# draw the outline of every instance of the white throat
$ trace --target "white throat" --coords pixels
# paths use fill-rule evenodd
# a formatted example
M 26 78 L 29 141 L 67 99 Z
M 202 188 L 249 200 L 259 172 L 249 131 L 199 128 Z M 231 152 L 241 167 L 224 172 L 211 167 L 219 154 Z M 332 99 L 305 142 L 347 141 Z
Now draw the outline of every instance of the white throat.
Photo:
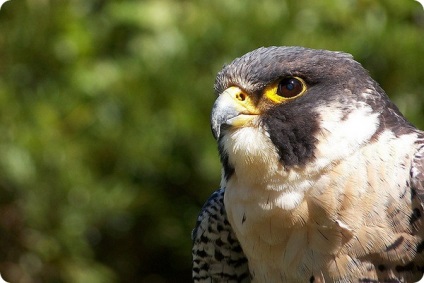
M 245 214 L 254 211 L 255 216 L 251 221 L 261 221 L 261 218 L 273 213 L 277 210 L 289 211 L 298 207 L 302 202 L 306 193 L 311 190 L 316 182 L 325 172 L 330 170 L 342 160 L 355 152 L 369 140 L 375 132 L 379 124 L 378 113 L 373 113 L 371 108 L 365 105 L 353 109 L 347 116 L 343 117 L 345 111 L 335 109 L 330 113 L 322 109 L 320 120 L 320 132 L 316 133 L 317 142 L 313 159 L 304 166 L 292 166 L 288 168 L 281 164 L 280 158 L 276 148 L 269 137 L 265 129 L 261 127 L 251 127 L 239 128 L 226 134 L 223 138 L 224 150 L 228 155 L 230 165 L 234 167 L 234 173 L 227 182 L 224 177 L 222 186 L 226 188 L 225 203 L 230 219 L 237 225 L 241 225 Z M 246 225 L 242 229 L 246 230 Z

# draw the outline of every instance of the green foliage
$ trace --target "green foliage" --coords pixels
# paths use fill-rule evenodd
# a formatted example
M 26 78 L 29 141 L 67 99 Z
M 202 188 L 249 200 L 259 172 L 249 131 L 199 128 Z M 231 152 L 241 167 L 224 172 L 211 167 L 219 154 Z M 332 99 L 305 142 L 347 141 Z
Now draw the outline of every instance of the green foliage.
M 220 167 L 215 143 L 209 130 L 209 112 L 214 99 L 213 88 L 214 76 L 223 64 L 259 46 L 278 45 L 298 45 L 350 52 L 368 69 L 412 122 L 424 129 L 424 100 L 424 11 L 418 2 L 393 0 L 377 1 L 362 0 L 338 1 L 252 1 L 221 0 L 211 1 L 126 1 L 78 0 L 68 1 L 12 0 L 3 4 L 0 14 L 0 272 L 7 281 L 15 283 L 26 282 L 189 282 L 191 275 L 191 243 L 190 234 L 200 207 L 209 194 L 219 186 Z

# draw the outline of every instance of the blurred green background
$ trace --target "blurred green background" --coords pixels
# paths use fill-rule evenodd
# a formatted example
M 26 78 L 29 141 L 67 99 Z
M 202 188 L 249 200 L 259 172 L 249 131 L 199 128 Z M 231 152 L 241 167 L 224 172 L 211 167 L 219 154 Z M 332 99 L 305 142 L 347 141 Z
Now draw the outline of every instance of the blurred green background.
M 213 88 L 214 77 L 223 64 L 259 46 L 280 45 L 297 45 L 350 52 L 366 67 L 413 123 L 424 129 L 424 11 L 418 2 L 411 0 L 282 1 L 266 0 L 173 1 L 169 0 L 134 1 L 76 0 L 12 0 L 5 3 L 0 11 L 0 274 L 11 283 L 58 282 L 74 283 L 79 282 L 191 282 L 191 243 L 190 234 L 201 206 L 211 192 L 219 186 L 220 167 L 216 146 L 209 129 L 209 112 L 214 99 Z

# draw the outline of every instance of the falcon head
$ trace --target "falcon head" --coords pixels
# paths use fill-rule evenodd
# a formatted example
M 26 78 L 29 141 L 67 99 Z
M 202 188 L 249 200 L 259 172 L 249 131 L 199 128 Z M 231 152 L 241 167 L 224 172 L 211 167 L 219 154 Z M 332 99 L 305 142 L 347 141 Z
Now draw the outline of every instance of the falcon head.
M 218 73 L 214 88 L 218 96 L 212 109 L 211 124 L 213 135 L 218 141 L 224 177 L 223 181 L 227 180 L 235 173 L 243 174 L 243 178 L 250 178 L 257 183 L 262 178 L 269 181 L 270 174 L 278 172 L 279 175 L 301 170 L 306 174 L 314 174 L 350 154 L 362 145 L 375 139 L 385 130 L 395 131 L 396 125 L 407 123 L 398 110 L 375 81 L 371 79 L 368 73 L 350 54 L 297 47 L 269 47 L 258 49 L 246 54 L 227 65 Z

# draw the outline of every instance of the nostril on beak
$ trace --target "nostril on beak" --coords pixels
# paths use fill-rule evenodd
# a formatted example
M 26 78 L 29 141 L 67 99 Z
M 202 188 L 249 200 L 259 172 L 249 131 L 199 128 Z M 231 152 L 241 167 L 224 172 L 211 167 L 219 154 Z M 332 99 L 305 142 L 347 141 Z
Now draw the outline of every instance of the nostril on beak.
M 245 101 L 246 97 L 246 94 L 242 93 L 244 92 L 240 92 L 236 94 L 236 99 L 240 101 Z

